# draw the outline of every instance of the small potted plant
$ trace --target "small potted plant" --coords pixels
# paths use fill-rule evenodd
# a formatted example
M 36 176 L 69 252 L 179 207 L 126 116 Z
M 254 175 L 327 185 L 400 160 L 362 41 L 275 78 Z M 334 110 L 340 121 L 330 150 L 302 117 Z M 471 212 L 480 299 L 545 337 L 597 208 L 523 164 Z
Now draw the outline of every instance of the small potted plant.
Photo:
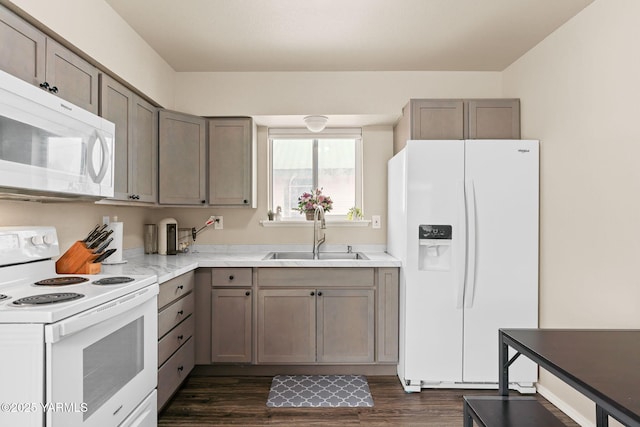
M 355 207 L 350 208 L 346 215 L 347 220 L 359 220 L 363 219 L 363 214 L 361 209 L 357 207 L 353 206 Z
M 322 194 L 322 188 L 321 188 L 311 192 L 304 192 L 298 199 L 298 211 L 305 214 L 307 220 L 313 220 L 314 212 L 317 206 L 321 206 L 324 210 L 325 213 L 330 211 L 332 208 L 333 202 L 329 196 Z

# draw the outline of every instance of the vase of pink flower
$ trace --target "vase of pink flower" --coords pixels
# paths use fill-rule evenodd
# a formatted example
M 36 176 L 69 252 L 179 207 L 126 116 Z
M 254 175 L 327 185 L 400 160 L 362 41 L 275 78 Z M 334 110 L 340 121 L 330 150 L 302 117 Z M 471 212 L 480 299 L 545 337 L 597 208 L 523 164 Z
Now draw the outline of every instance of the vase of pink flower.
M 314 212 L 317 206 L 322 206 L 325 212 L 329 212 L 332 208 L 333 202 L 329 196 L 322 194 L 322 188 L 321 188 L 311 192 L 304 192 L 298 199 L 298 209 L 301 213 L 305 213 L 307 220 L 313 220 Z

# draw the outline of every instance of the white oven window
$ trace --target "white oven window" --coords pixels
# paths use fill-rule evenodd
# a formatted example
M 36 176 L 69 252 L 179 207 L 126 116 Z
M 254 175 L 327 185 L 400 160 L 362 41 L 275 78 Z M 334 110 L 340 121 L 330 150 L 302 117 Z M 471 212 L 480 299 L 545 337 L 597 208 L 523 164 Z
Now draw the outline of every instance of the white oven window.
M 83 350 L 83 400 L 87 405 L 87 410 L 83 415 L 84 421 L 88 418 L 125 385 L 144 369 L 144 317 L 140 317 L 89 346 Z

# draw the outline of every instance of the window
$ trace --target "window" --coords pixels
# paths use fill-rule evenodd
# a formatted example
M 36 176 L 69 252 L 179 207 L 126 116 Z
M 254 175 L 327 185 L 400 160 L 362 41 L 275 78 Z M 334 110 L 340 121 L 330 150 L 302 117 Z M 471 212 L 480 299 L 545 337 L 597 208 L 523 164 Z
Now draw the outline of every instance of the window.
M 279 205 L 282 209 L 283 220 L 305 219 L 297 210 L 298 198 L 303 192 L 308 192 L 320 187 L 324 194 L 330 196 L 333 201 L 333 209 L 326 215 L 335 218 L 344 218 L 350 208 L 355 206 L 362 208 L 361 149 L 361 129 L 331 129 L 318 133 L 309 133 L 296 129 L 269 129 L 270 155 L 270 208 L 275 212 Z

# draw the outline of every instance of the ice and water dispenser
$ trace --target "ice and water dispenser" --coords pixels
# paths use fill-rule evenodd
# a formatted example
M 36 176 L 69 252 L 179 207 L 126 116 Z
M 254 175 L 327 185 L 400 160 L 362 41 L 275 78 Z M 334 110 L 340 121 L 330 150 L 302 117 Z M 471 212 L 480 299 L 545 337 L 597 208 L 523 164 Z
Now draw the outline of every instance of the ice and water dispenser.
M 451 249 L 452 235 L 452 225 L 421 225 L 419 227 L 419 270 L 450 270 L 451 266 L 452 248 Z

